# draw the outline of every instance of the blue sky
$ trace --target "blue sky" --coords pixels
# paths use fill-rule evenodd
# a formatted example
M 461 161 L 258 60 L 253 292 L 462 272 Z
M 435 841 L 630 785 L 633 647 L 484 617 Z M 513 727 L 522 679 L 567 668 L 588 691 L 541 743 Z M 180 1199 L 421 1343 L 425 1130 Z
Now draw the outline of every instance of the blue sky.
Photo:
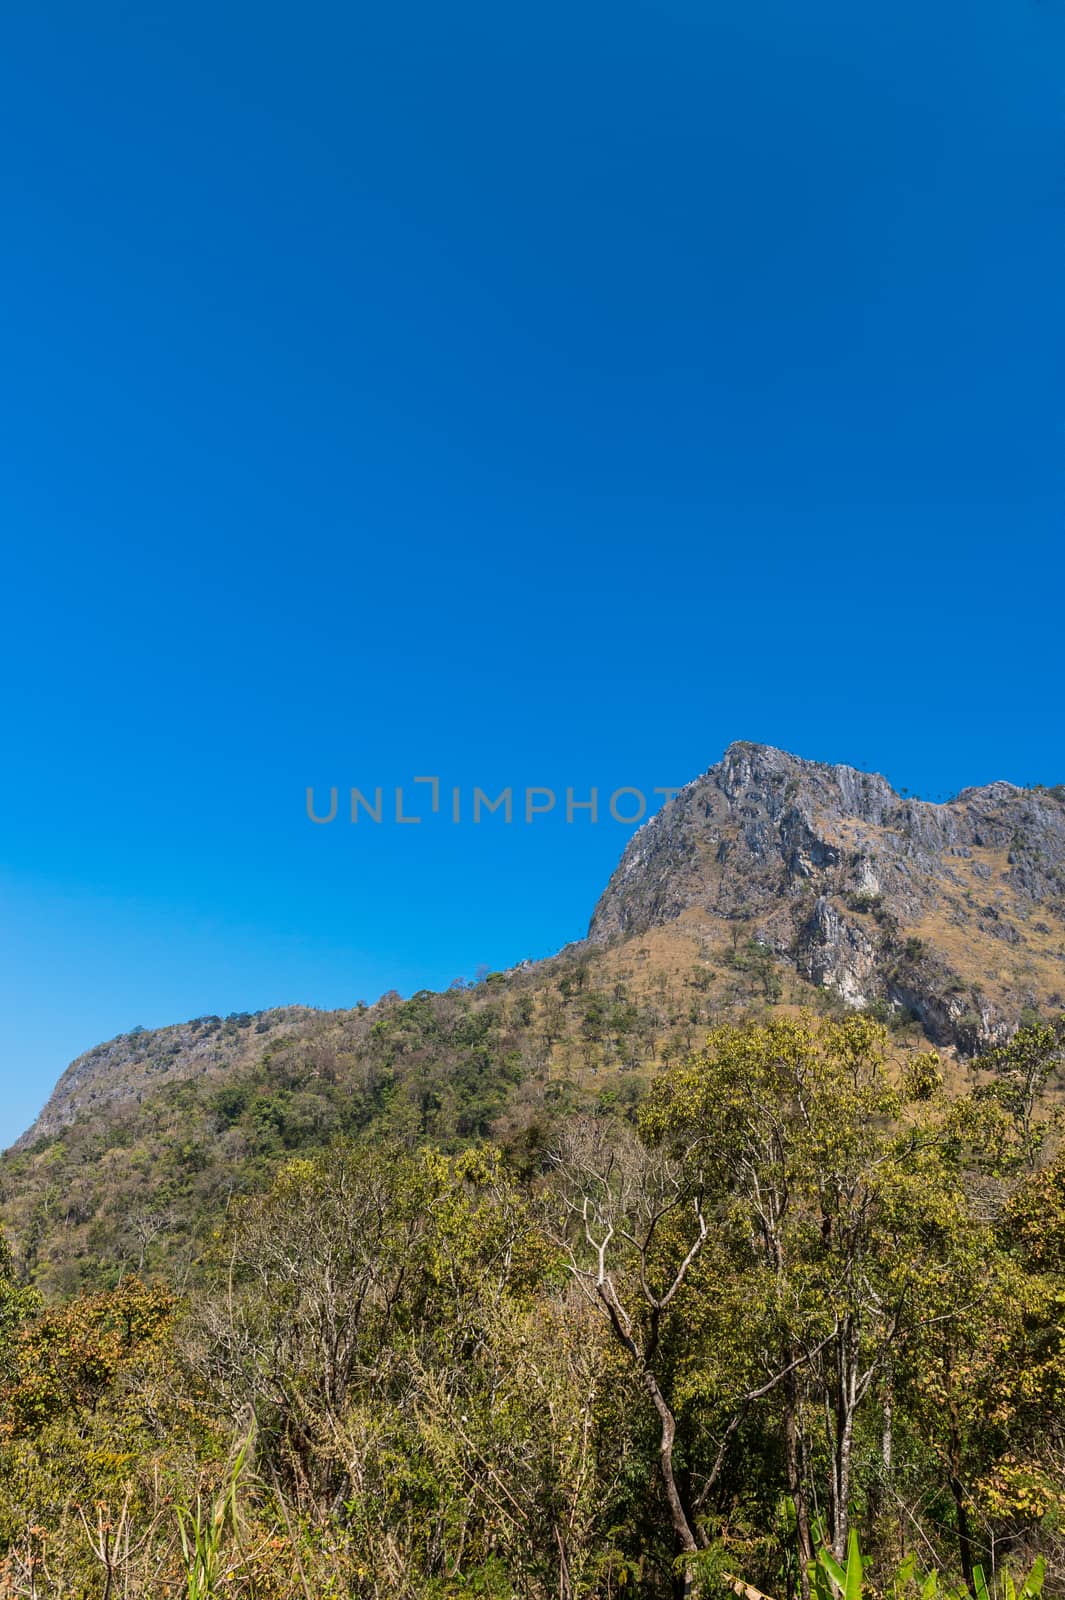
M 630 830 L 611 822 L 314 828 L 304 817 L 305 786 L 391 786 L 431 772 L 460 787 L 678 785 L 706 768 L 735 737 L 874 768 L 929 798 L 1000 776 L 1022 783 L 1065 779 L 1061 714 L 1063 8 L 1054 0 L 846 3 L 438 5 L 40 4 L 9 10 L 0 65 L 3 351 L 0 428 L 5 714 L 0 832 L 0 1144 L 21 1131 L 73 1054 L 128 1027 L 296 1001 L 339 1006 L 544 954 L 579 934 Z

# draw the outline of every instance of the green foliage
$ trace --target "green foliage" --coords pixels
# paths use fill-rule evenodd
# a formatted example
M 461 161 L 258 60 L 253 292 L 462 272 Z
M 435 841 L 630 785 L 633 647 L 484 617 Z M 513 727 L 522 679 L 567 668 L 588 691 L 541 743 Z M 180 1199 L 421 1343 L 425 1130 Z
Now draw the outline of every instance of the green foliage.
M 857 1531 L 851 1528 L 848 1539 L 846 1565 L 841 1565 L 826 1544 L 821 1542 L 817 1552 L 817 1557 L 810 1567 L 810 1584 L 815 1600 L 863 1600 L 863 1563 L 860 1551 Z
M 6 1235 L 0 1230 L 0 1378 L 8 1385 L 17 1373 L 17 1341 L 20 1330 L 40 1307 L 40 1297 L 33 1289 L 17 1283 L 12 1254 Z
M 10 1357 L 9 1374 L 0 1405 L 0 1439 L 37 1435 L 48 1423 L 67 1414 L 94 1412 L 120 1372 L 134 1357 L 163 1338 L 173 1311 L 173 1295 L 163 1286 L 146 1288 L 136 1279 L 126 1279 L 117 1290 L 92 1296 L 80 1296 L 62 1306 L 46 1308 L 20 1328 Z
M 187 1600 L 216 1600 L 229 1566 L 226 1547 L 227 1540 L 236 1537 L 238 1529 L 238 1488 L 251 1440 L 245 1440 L 237 1451 L 226 1482 L 209 1507 L 198 1497 L 193 1505 L 179 1505 L 176 1509 L 181 1550 L 185 1568 Z
M 1049 1121 L 1039 1115 L 1048 1082 L 1065 1061 L 1065 1020 L 1064 1016 L 1053 1023 L 1034 1022 L 1020 1027 L 1009 1042 L 980 1058 L 976 1064 L 977 1071 L 990 1074 L 989 1080 L 980 1086 L 979 1095 L 1002 1107 L 1013 1120 L 1019 1132 L 1020 1144 L 1019 1157 L 1034 1166 L 1050 1127 Z
M 989 1581 L 981 1564 L 974 1567 L 971 1585 L 957 1585 L 944 1578 L 938 1569 L 921 1570 L 912 1552 L 901 1561 L 884 1586 L 873 1591 L 895 1600 L 1038 1600 L 1042 1593 L 1046 1566 L 1043 1557 L 1037 1557 L 1027 1575 L 1018 1583 L 1009 1569 L 1004 1568 Z M 822 1541 L 808 1568 L 808 1586 L 814 1600 L 862 1600 L 870 1591 L 857 1533 L 852 1531 L 848 1543 L 846 1563 L 842 1565 Z M 723 1585 L 743 1600 L 770 1600 L 754 1586 L 728 1573 L 722 1573 Z
M 658 1069 L 646 1093 L 636 1075 L 598 1081 L 592 1094 L 558 1074 L 543 1085 L 534 1120 L 501 1144 L 478 1134 L 508 1079 L 518 1003 L 490 981 L 443 997 L 421 994 L 356 1017 L 373 1057 L 286 1043 L 259 1075 L 172 1085 L 119 1129 L 77 1130 L 23 1160 L 48 1182 L 40 1202 L 88 1237 L 110 1238 L 116 1197 L 84 1183 L 82 1156 L 122 1174 L 124 1222 L 145 1264 L 139 1275 L 113 1257 L 114 1283 L 42 1297 L 0 1238 L 0 1597 L 137 1600 L 184 1593 L 186 1600 L 443 1600 L 468 1595 L 573 1600 L 737 1593 L 791 1600 L 1031 1600 L 1065 1586 L 1065 1164 L 1042 1100 L 1061 1042 L 1055 1029 L 1023 1033 L 983 1068 L 980 1093 L 950 1097 L 933 1053 L 898 1060 L 876 1018 L 766 1012 L 762 1022 L 714 1026 L 701 1047 Z M 572 1037 L 600 1050 L 640 1025 L 641 1006 L 573 971 L 565 1000 Z M 195 1253 L 157 1245 L 181 1214 L 199 1219 Z M 137 1118 L 157 1118 L 153 1142 Z

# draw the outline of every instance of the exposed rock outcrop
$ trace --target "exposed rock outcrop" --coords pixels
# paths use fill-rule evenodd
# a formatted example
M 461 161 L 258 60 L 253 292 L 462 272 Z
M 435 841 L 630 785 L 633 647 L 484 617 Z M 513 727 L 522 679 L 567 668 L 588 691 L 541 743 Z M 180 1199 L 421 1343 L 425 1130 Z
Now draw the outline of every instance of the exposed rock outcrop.
M 42 1113 L 16 1144 L 20 1147 L 53 1135 L 82 1115 L 92 1115 L 147 1096 L 163 1085 L 211 1073 L 233 1070 L 260 1058 L 266 1050 L 307 1025 L 318 1014 L 309 1008 L 294 1006 L 226 1017 L 208 1016 L 155 1030 L 138 1028 L 87 1051 L 70 1064 L 59 1079 Z
M 1065 992 L 1065 799 L 1061 790 L 1026 790 L 1001 781 L 967 790 L 943 805 L 900 796 L 881 775 L 804 760 L 766 746 L 737 742 L 704 776 L 687 786 L 634 835 L 593 914 L 589 937 L 594 944 L 631 936 L 682 917 L 712 934 L 738 922 L 801 976 L 859 1007 L 877 1002 L 913 1013 L 933 1039 L 969 1052 L 995 1042 L 1013 1029 L 1026 1005 L 1057 1006 Z

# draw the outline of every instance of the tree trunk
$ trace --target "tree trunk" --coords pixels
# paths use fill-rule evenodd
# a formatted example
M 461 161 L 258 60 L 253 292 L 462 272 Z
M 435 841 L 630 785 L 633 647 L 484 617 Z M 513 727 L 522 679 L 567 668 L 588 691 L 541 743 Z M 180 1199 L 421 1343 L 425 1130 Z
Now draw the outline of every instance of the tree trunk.
M 659 1452 L 660 1470 L 670 1510 L 673 1527 L 682 1550 L 686 1552 L 696 1552 L 698 1546 L 679 1493 L 673 1469 L 673 1450 L 676 1429 L 675 1418 L 662 1393 L 653 1372 L 647 1371 L 644 1376 L 644 1381 L 661 1420 L 661 1431 Z
M 837 1346 L 834 1403 L 826 1394 L 825 1408 L 832 1456 L 830 1509 L 831 1541 L 834 1555 L 841 1564 L 846 1562 L 849 1527 L 849 1508 L 853 1450 L 853 1437 L 858 1398 L 859 1335 L 855 1319 L 848 1314 L 840 1327 Z
M 956 1509 L 956 1516 L 959 1556 L 963 1577 L 967 1588 L 972 1592 L 973 1555 L 971 1527 L 964 1486 L 961 1477 L 961 1436 L 955 1413 L 951 1419 L 949 1485 Z
M 955 1502 L 960 1566 L 966 1586 L 971 1590 L 972 1586 L 973 1570 L 971 1526 L 963 1486 L 958 1478 L 952 1474 L 950 1480 L 950 1489 Z
M 883 1408 L 882 1449 L 882 1463 L 885 1482 L 890 1480 L 893 1463 L 893 1411 L 892 1394 L 889 1382 L 885 1389 Z
M 848 1406 L 840 1420 L 839 1437 L 837 1449 L 836 1490 L 836 1517 L 834 1549 L 837 1560 L 844 1564 L 846 1560 L 849 1526 L 849 1505 L 854 1417 L 853 1411 Z
M 798 1568 L 798 1586 L 801 1600 L 810 1600 L 808 1565 L 813 1555 L 809 1518 L 801 1460 L 798 1418 L 798 1382 L 793 1372 L 785 1382 L 784 1431 L 785 1456 L 788 1492 L 794 1504 L 796 1516 L 796 1549 Z M 794 1352 L 788 1352 L 786 1363 L 794 1359 Z
M 644 1382 L 660 1418 L 661 1428 L 659 1452 L 660 1471 L 670 1512 L 674 1534 L 683 1555 L 695 1554 L 699 1547 L 680 1495 L 673 1468 L 673 1451 L 676 1428 L 675 1418 L 661 1391 L 653 1372 L 648 1369 L 644 1371 Z M 689 1592 L 692 1578 L 690 1564 L 685 1561 L 680 1592 L 685 1595 Z

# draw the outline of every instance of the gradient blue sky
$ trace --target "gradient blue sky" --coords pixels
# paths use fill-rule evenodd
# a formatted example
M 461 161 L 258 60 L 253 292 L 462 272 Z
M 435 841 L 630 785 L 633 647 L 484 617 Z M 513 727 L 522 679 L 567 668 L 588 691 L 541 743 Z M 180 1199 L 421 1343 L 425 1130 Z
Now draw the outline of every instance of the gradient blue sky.
M 1064 8 L 1055 0 L 898 0 L 889 8 L 816 0 L 425 5 L 31 4 L 7 8 L 0 56 L 3 354 L 0 478 L 4 539 L 0 1013 L 0 1144 L 26 1125 L 73 1054 L 128 1027 L 292 1001 L 341 1006 L 546 953 L 579 934 L 630 830 L 612 824 L 312 828 L 303 815 L 305 785 L 390 785 L 427 772 L 459 785 L 679 785 L 738 737 L 873 768 L 930 798 L 998 776 L 1022 782 L 1065 780 L 1061 709 Z

